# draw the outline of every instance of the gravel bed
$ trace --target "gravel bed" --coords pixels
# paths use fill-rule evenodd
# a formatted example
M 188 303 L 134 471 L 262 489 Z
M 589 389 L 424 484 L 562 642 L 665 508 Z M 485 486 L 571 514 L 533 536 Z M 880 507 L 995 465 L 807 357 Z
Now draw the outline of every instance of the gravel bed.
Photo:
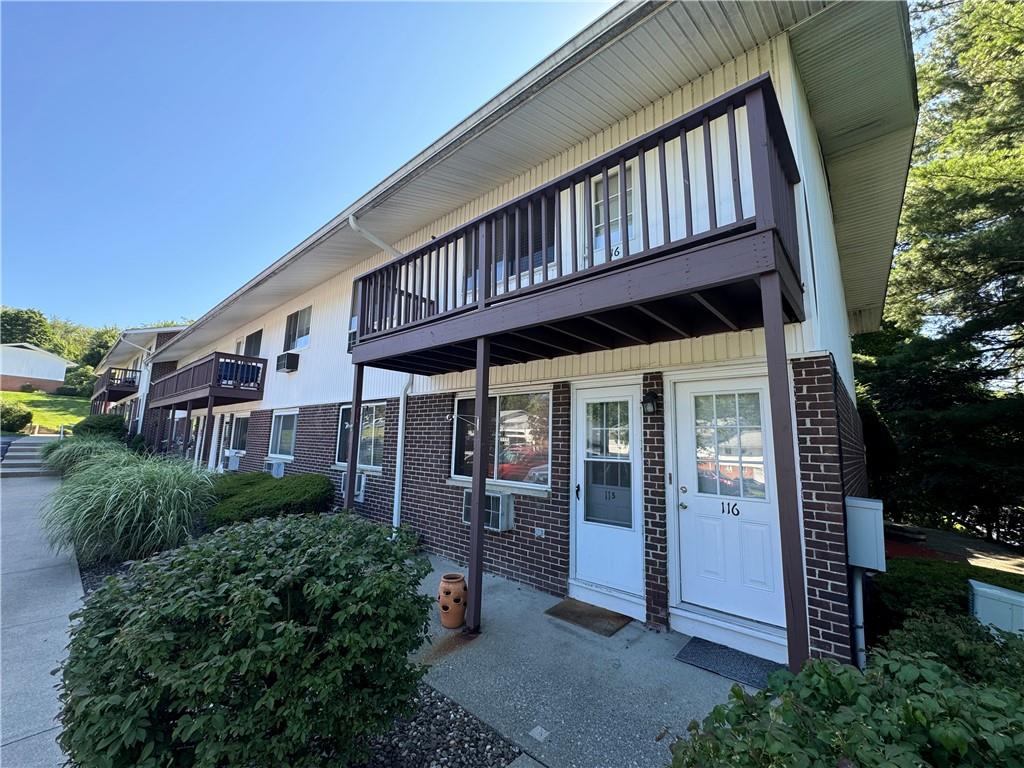
M 122 574 L 127 571 L 130 563 L 122 562 L 112 562 L 103 560 L 86 566 L 79 567 L 85 598 L 102 585 L 107 576 Z
M 413 701 L 414 711 L 410 717 L 398 721 L 391 733 L 371 740 L 372 758 L 359 768 L 487 768 L 505 768 L 520 755 L 520 749 L 456 703 L 422 683 Z

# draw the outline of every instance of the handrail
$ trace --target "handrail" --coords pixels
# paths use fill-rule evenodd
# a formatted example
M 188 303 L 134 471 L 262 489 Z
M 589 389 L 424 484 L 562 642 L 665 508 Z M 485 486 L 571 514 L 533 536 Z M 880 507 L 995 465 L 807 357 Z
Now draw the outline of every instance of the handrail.
M 361 274 L 353 283 L 356 312 L 355 342 L 480 308 L 604 269 L 754 229 L 775 228 L 789 263 L 799 275 L 793 185 L 799 181 L 797 165 L 770 77 L 765 74 L 658 128 L 461 225 L 402 256 Z
M 111 367 L 107 369 L 99 376 L 94 384 L 94 395 L 106 389 L 115 387 L 120 388 L 138 387 L 141 373 L 140 369 L 135 369 Z

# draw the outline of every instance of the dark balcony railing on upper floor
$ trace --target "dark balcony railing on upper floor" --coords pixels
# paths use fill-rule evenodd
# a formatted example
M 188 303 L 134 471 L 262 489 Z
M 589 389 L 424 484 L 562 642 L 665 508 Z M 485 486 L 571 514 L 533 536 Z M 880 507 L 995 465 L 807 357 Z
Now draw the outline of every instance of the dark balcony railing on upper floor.
M 764 75 L 665 125 L 428 243 L 357 278 L 354 288 L 357 301 L 353 346 L 474 310 L 480 310 L 609 270 L 757 230 L 773 230 L 795 277 L 800 278 L 793 187 L 800 178 L 770 77 Z
M 228 353 L 214 352 L 151 383 L 149 398 L 149 407 L 183 406 L 190 402 L 202 402 L 212 398 L 215 405 L 262 399 L 267 363 L 263 358 Z
M 113 367 L 105 370 L 97 379 L 94 384 L 93 398 L 106 392 L 105 400 L 114 402 L 138 391 L 141 373 L 138 369 L 119 368 Z

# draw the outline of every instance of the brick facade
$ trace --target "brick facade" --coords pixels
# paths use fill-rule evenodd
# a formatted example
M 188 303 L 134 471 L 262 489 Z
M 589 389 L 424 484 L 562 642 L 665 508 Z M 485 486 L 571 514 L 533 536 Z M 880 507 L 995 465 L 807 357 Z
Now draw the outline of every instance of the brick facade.
M 266 459 L 269 450 L 271 426 L 273 412 L 269 409 L 250 412 L 247 430 L 245 455 L 240 458 L 239 470 L 243 472 L 264 472 Z
M 514 529 L 506 532 L 485 531 L 484 566 L 488 570 L 557 595 L 567 594 L 569 562 L 570 395 L 568 383 L 558 382 L 552 388 L 550 460 L 551 464 L 551 489 L 545 498 L 513 493 Z M 450 483 L 453 421 L 448 419 L 454 412 L 454 393 L 410 397 L 408 403 L 402 512 L 402 522 L 417 531 L 428 550 L 464 563 L 468 555 L 469 526 L 462 521 L 463 487 Z
M 12 375 L 4 375 L 0 374 L 0 390 L 13 392 L 20 391 L 22 386 L 26 384 L 31 384 L 35 389 L 49 393 L 53 393 L 57 388 L 63 385 L 63 380 L 57 380 L 24 376 Z
M 160 430 L 161 419 L 168 422 L 166 410 L 147 408 L 143 418 L 141 432 L 147 445 L 154 450 L 159 448 L 156 443 Z M 155 381 L 173 372 L 177 367 L 177 361 L 160 361 L 151 365 L 150 382 Z M 157 349 L 160 345 L 160 338 L 166 336 L 172 339 L 175 334 L 158 334 L 158 340 Z M 163 439 L 167 439 L 168 423 L 163 426 L 164 432 Z
M 851 613 L 847 561 L 844 496 L 865 492 L 864 454 L 859 416 L 829 354 L 793 360 L 796 420 L 804 520 L 805 558 L 811 656 L 834 658 L 847 663 L 852 658 Z
M 648 624 L 664 628 L 668 626 L 669 589 L 668 578 L 668 543 L 665 488 L 664 482 L 665 474 L 665 402 L 662 372 L 643 374 L 643 394 L 653 393 L 657 398 L 659 406 L 654 414 L 643 414 L 643 472 L 644 564 L 646 608 Z

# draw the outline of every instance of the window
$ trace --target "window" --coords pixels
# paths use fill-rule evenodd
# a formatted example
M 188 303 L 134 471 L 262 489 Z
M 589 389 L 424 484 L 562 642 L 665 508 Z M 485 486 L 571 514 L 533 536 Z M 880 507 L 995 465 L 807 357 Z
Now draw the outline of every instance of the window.
M 310 335 L 311 307 L 307 307 L 289 315 L 286 320 L 285 338 L 283 351 L 287 352 L 302 349 L 309 345 Z
M 549 482 L 550 460 L 549 437 L 550 411 L 550 393 L 543 392 L 500 395 L 488 399 L 487 417 L 493 437 L 488 446 L 487 479 L 547 486 Z M 472 477 L 474 463 L 473 444 L 475 435 L 474 398 L 463 398 L 456 401 L 453 460 L 453 476 Z
M 694 397 L 694 412 L 699 493 L 754 499 L 766 498 L 764 443 L 764 437 L 759 393 L 751 392 L 698 395 Z
M 270 451 L 270 456 L 292 457 L 294 454 L 297 423 L 297 412 L 286 412 L 284 413 L 276 413 L 273 418 Z
M 230 449 L 236 451 L 246 451 L 247 431 L 249 421 L 249 417 L 235 417 L 232 424 L 231 435 Z
M 260 355 L 262 343 L 262 328 L 246 336 L 244 343 L 244 356 L 257 357 Z M 307 324 L 307 340 L 308 338 L 308 322 Z
M 385 431 L 385 411 L 386 407 L 384 403 L 375 403 L 362 405 L 358 457 L 358 466 L 380 468 L 383 464 L 383 454 Z M 337 454 L 337 463 L 347 465 L 352 423 L 352 409 L 350 405 L 341 407 Z
M 619 172 L 617 168 L 608 171 L 608 205 L 610 212 L 610 245 L 613 258 L 622 257 L 622 248 Z M 592 199 L 593 215 L 592 221 L 595 257 L 598 261 L 604 257 L 605 237 L 609 229 L 604 210 L 604 181 L 602 176 L 596 176 L 593 181 Z M 632 168 L 627 164 L 626 173 L 627 228 L 630 236 L 634 236 L 633 215 L 633 177 Z

